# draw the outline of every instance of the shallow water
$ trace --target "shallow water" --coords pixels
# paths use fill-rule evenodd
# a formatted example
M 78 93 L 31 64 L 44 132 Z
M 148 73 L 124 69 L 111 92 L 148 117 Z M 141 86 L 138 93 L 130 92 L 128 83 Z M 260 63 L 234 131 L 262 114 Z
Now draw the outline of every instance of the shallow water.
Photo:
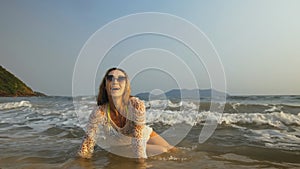
M 300 107 L 296 102 L 300 98 L 296 96 L 261 97 L 256 98 L 242 97 L 229 98 L 217 128 L 211 137 L 203 143 L 199 143 L 199 135 L 202 130 L 207 116 L 213 114 L 218 116 L 220 112 L 211 112 L 207 109 L 209 103 L 201 102 L 199 111 L 199 101 L 185 101 L 174 103 L 167 101 L 155 101 L 147 102 L 147 123 L 159 133 L 164 133 L 165 131 L 181 124 L 190 125 L 189 133 L 182 133 L 178 130 L 179 134 L 188 135 L 176 145 L 179 151 L 149 157 L 144 164 L 137 164 L 134 159 L 125 158 L 110 153 L 97 146 L 92 159 L 88 160 L 78 158 L 76 154 L 84 135 L 84 124 L 95 103 L 94 97 L 83 97 L 77 98 L 76 110 L 71 97 L 43 97 L 21 98 L 0 98 L 0 168 L 121 168 L 193 168 L 300 168 Z M 172 135 L 168 139 L 172 143 Z

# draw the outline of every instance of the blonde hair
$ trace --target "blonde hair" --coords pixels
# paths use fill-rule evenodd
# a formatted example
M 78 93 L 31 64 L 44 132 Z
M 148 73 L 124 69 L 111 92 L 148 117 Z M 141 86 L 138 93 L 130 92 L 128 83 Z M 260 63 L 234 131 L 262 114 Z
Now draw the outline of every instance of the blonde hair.
M 127 73 L 122 69 L 114 67 L 115 68 L 112 68 L 108 69 L 103 78 L 101 83 L 99 87 L 99 92 L 97 98 L 97 104 L 98 106 L 103 105 L 109 102 L 108 95 L 106 89 L 106 78 L 111 71 L 118 70 L 122 72 L 123 72 L 126 77 L 126 83 L 124 92 L 122 96 L 122 102 L 121 109 L 123 110 L 126 108 L 123 106 L 127 106 L 129 102 L 129 100 L 131 96 L 131 92 L 130 83 Z

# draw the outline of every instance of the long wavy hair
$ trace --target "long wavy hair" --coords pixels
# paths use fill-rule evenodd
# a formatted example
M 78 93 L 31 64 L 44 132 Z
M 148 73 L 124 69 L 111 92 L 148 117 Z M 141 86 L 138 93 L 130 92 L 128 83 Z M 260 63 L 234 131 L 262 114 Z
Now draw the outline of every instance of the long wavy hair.
M 125 107 L 123 106 L 127 106 L 129 102 L 129 100 L 131 96 L 131 90 L 129 78 L 127 74 L 123 69 L 114 67 L 109 69 L 108 69 L 103 78 L 101 83 L 99 87 L 99 92 L 97 98 L 97 105 L 100 106 L 105 104 L 109 102 L 108 94 L 106 88 L 106 79 L 108 75 L 111 71 L 118 70 L 122 72 L 123 72 L 126 77 L 126 82 L 124 92 L 122 96 L 122 102 L 121 109 L 123 109 L 124 111 Z

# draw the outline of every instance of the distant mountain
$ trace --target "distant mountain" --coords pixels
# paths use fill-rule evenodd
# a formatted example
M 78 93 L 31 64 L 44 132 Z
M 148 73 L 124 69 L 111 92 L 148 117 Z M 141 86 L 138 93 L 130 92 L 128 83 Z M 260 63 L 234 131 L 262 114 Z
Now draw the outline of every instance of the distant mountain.
M 225 93 L 212 89 L 174 89 L 162 94 L 156 95 L 148 93 L 150 92 L 140 93 L 136 95 L 136 96 L 144 100 L 149 100 L 149 98 L 152 100 L 159 99 L 163 99 L 167 98 L 169 100 L 174 100 L 187 99 L 198 100 L 201 98 L 211 98 L 212 94 L 217 97 L 223 97 Z M 226 93 L 225 94 L 226 97 L 230 95 Z
M 0 65 L 0 96 L 3 97 L 7 97 L 26 96 L 45 96 L 43 93 L 37 92 L 34 91 L 23 82 L 15 76 Z

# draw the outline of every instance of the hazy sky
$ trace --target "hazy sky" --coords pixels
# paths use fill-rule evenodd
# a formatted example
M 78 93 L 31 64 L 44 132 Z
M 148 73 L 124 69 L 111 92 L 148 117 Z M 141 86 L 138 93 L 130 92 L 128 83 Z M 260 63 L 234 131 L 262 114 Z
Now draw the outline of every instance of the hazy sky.
M 55 0 L 43 1 L 1 0 L 0 5 L 0 64 L 13 73 L 31 87 L 33 90 L 43 92 L 49 95 L 55 95 L 68 96 L 72 95 L 72 78 L 75 64 L 80 52 L 89 38 L 98 30 L 112 21 L 124 16 L 137 13 L 150 12 L 168 13 L 184 19 L 198 27 L 209 39 L 214 46 L 219 56 L 224 69 L 228 93 L 235 95 L 250 94 L 300 94 L 300 18 L 300 0 L 266 0 L 186 1 L 162 0 L 140 1 L 111 1 Z M 83 89 L 83 93 L 89 95 L 95 92 L 106 69 L 119 64 L 134 66 L 153 65 L 160 65 L 163 69 L 148 69 L 144 71 L 129 73 L 132 78 L 132 88 L 133 94 L 144 91 L 159 90 L 166 90 L 178 87 L 178 81 L 181 88 L 194 88 L 193 79 L 196 79 L 199 88 L 210 88 L 209 73 L 203 63 L 195 58 L 190 50 L 181 43 L 171 38 L 153 34 L 146 34 L 138 36 L 131 37 L 114 46 L 101 63 L 95 73 L 95 89 Z M 105 39 L 109 42 L 109 35 L 116 35 L 125 28 L 112 29 Z M 146 19 L 138 23 L 132 23 L 133 28 L 150 22 Z M 173 30 L 186 31 L 180 25 Z M 94 62 L 99 63 L 99 59 Z

